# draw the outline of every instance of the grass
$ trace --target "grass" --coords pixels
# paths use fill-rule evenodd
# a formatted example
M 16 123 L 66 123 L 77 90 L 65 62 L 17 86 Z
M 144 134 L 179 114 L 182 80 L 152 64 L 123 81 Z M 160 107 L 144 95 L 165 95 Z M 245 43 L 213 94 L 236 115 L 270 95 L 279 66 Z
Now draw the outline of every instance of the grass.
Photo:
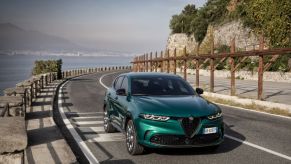
M 207 96 L 202 96 L 206 99 L 213 102 L 224 104 L 232 106 L 240 107 L 249 109 L 257 111 L 265 112 L 267 113 L 279 115 L 291 117 L 291 112 L 290 114 L 287 110 L 283 110 L 278 108 L 266 108 L 268 107 L 258 105 L 254 103 L 246 105 L 238 103 L 232 101 L 219 98 L 215 98 Z

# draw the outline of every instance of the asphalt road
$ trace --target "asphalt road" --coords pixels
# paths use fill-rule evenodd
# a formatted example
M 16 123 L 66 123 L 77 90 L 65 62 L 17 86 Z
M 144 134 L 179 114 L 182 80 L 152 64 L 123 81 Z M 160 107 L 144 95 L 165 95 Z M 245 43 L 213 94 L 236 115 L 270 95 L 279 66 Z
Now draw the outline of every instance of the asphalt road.
M 102 163 L 138 163 L 144 163 L 148 164 L 157 163 L 169 164 L 186 163 L 243 163 L 247 164 L 254 163 L 268 163 L 272 164 L 279 163 L 291 163 L 291 119 L 283 118 L 244 110 L 221 106 L 226 126 L 226 135 L 225 140 L 219 148 L 215 152 L 202 148 L 180 149 L 149 149 L 144 155 L 132 156 L 127 152 L 123 133 L 116 133 L 106 134 L 103 129 L 102 105 L 106 88 L 100 84 L 99 79 L 107 86 L 111 86 L 112 81 L 120 72 L 113 73 L 106 72 L 82 76 L 70 80 L 61 87 L 59 94 L 59 107 L 65 116 L 63 118 L 72 135 L 76 138 L 69 140 L 68 143 L 77 143 L 81 148 L 73 148 L 80 160 L 85 163 L 82 155 L 79 155 L 80 151 L 92 161 Z

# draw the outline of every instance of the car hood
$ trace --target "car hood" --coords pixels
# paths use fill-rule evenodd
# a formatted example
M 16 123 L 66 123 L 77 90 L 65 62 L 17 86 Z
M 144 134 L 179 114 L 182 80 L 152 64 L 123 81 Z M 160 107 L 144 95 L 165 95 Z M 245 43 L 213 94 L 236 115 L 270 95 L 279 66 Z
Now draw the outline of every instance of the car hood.
M 142 113 L 167 116 L 178 117 L 190 117 L 188 116 L 199 117 L 206 116 L 214 114 L 221 110 L 218 106 L 210 102 L 199 96 L 193 96 L 140 96 L 135 96 L 133 97 L 133 101 L 137 109 L 138 108 L 141 114 Z

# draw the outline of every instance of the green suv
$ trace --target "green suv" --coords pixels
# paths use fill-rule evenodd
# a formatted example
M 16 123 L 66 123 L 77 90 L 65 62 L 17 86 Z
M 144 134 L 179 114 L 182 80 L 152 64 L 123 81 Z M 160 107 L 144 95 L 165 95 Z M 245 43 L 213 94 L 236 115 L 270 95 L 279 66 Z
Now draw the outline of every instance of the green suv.
M 126 73 L 118 76 L 114 81 L 111 87 L 106 92 L 104 103 L 104 127 L 106 132 L 111 133 L 117 130 L 126 134 L 126 144 L 128 152 L 133 155 L 140 154 L 144 151 L 144 147 L 157 148 L 170 147 L 174 148 L 195 147 L 202 147 L 217 148 L 220 143 L 222 143 L 224 134 L 224 127 L 221 109 L 216 105 L 206 100 L 200 96 L 204 91 L 199 88 L 193 89 L 187 82 L 180 77 L 175 75 L 160 73 Z

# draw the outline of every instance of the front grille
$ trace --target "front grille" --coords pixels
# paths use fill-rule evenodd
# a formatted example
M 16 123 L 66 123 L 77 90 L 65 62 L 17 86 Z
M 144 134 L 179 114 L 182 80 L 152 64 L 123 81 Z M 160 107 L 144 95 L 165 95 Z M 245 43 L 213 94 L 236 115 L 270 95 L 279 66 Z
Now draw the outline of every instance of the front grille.
M 197 135 L 192 138 L 189 138 L 185 136 L 181 135 L 153 135 L 155 136 L 151 137 L 150 142 L 157 144 L 164 145 L 170 145 L 174 146 L 185 145 L 195 145 L 212 143 L 216 141 L 220 138 L 220 135 L 217 133 L 215 134 Z
M 193 137 L 195 132 L 198 127 L 200 123 L 200 118 L 188 117 L 190 118 L 186 117 L 184 118 L 182 118 L 180 119 L 181 125 L 183 128 L 186 136 L 189 137 Z

